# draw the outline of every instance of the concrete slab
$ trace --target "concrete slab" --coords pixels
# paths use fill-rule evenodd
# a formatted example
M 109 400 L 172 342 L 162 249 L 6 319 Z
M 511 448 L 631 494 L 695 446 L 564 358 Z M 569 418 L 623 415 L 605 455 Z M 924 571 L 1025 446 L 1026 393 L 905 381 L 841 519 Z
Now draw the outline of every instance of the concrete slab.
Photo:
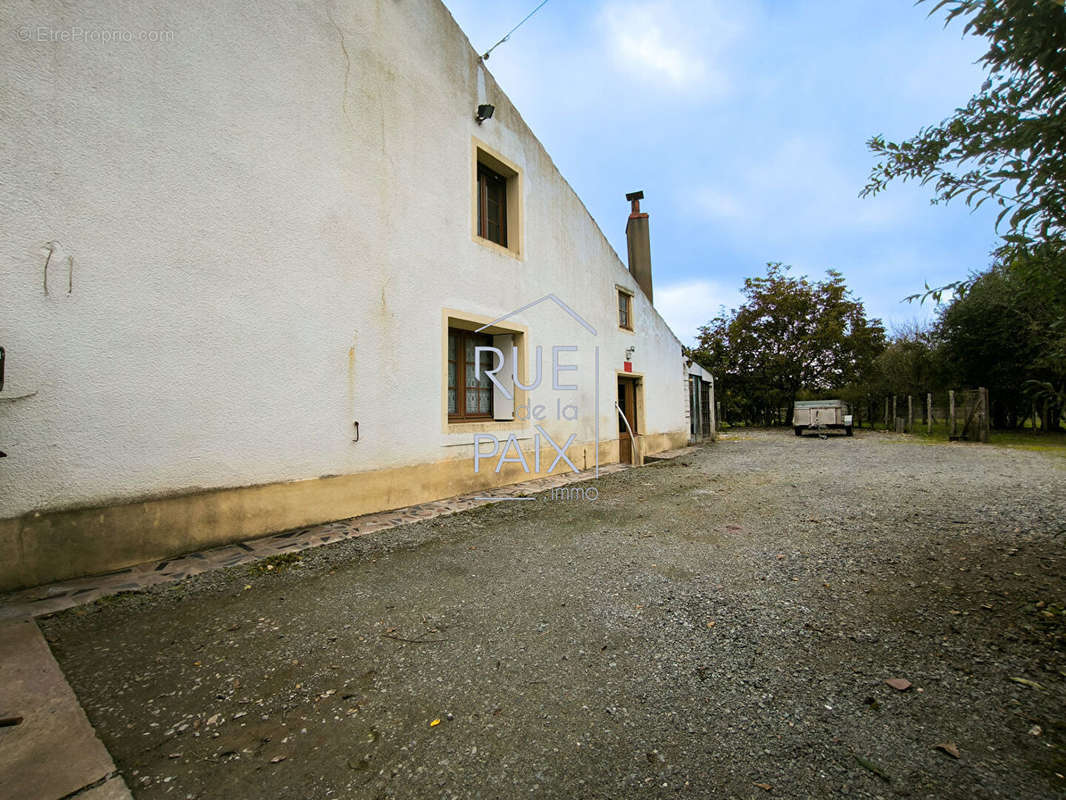
M 97 787 L 95 787 L 76 796 L 76 800 L 132 800 L 132 796 L 121 777 L 116 776 Z
M 673 450 L 663 451 L 650 455 L 646 455 L 644 459 L 646 463 L 652 463 L 662 461 L 671 460 L 680 457 L 692 454 L 698 451 L 700 447 L 694 446 L 685 447 Z
M 0 800 L 58 800 L 114 774 L 116 768 L 106 749 L 95 733 L 33 620 L 0 623 L 0 715 L 24 717 L 20 725 L 0 728 Z M 105 789 L 104 800 L 130 797 L 121 778 L 113 778 L 93 789 Z M 120 788 L 127 793 L 113 794 Z M 83 797 L 98 797 L 84 793 Z

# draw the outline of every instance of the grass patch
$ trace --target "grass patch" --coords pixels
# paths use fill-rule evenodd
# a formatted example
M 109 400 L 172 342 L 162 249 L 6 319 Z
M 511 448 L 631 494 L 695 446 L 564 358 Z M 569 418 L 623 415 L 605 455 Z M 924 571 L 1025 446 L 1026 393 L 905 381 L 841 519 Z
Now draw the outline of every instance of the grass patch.
M 1050 432 L 1046 433 L 1028 428 L 1017 430 L 990 430 L 988 444 L 1009 448 L 1045 452 L 1066 457 L 1066 432 Z M 947 442 L 949 438 L 948 423 L 935 423 L 932 427 L 932 432 L 928 433 L 925 425 L 915 422 L 914 437 L 929 443 Z
M 1054 432 L 1044 433 L 1027 430 L 1019 431 L 991 431 L 988 443 L 1006 447 L 1052 453 L 1066 458 L 1066 432 Z

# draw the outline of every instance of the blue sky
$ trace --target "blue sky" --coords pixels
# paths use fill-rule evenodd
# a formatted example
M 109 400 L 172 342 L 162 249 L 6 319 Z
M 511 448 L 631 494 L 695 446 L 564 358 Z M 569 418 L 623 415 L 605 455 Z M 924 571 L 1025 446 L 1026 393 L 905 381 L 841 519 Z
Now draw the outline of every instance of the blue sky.
M 691 342 L 698 325 L 742 301 L 738 291 L 745 277 L 760 274 L 768 260 L 793 264 L 794 273 L 820 277 L 828 267 L 841 271 L 855 294 L 890 327 L 930 316 L 931 307 L 899 302 L 924 284 L 941 285 L 986 265 L 995 240 L 993 209 L 972 213 L 964 205 L 930 206 L 930 189 L 902 183 L 874 199 L 857 198 L 874 161 L 864 142 L 875 133 L 899 140 L 946 117 L 976 91 L 985 78 L 977 62 L 985 41 L 962 36 L 961 25 L 926 16 L 933 2 L 915 6 L 905 0 L 552 0 L 490 56 L 489 68 L 624 259 L 625 192 L 644 189 L 651 220 L 655 304 L 682 341 Z M 535 6 L 538 0 L 444 0 L 478 51 L 489 48 Z

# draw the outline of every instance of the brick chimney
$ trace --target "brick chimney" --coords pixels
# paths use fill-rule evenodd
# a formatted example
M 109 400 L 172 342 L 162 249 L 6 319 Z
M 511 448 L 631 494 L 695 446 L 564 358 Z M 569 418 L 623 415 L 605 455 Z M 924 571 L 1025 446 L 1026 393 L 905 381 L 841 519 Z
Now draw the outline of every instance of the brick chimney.
M 631 212 L 627 221 L 626 231 L 628 251 L 629 270 L 647 297 L 649 302 L 653 302 L 649 228 L 648 214 L 640 212 L 640 201 L 644 196 L 643 190 L 626 194 L 626 199 L 631 202 Z

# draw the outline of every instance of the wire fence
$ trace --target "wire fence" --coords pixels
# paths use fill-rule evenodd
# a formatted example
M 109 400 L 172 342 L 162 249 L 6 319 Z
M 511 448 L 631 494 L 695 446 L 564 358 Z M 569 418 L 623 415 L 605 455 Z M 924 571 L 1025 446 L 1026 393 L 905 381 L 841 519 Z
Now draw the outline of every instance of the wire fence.
M 879 398 L 867 397 L 865 402 L 859 402 L 854 409 L 856 427 L 890 430 L 900 433 L 923 433 L 945 432 L 949 439 L 987 442 L 990 425 L 988 390 L 980 387 L 973 389 L 958 389 L 920 394 L 892 394 Z

